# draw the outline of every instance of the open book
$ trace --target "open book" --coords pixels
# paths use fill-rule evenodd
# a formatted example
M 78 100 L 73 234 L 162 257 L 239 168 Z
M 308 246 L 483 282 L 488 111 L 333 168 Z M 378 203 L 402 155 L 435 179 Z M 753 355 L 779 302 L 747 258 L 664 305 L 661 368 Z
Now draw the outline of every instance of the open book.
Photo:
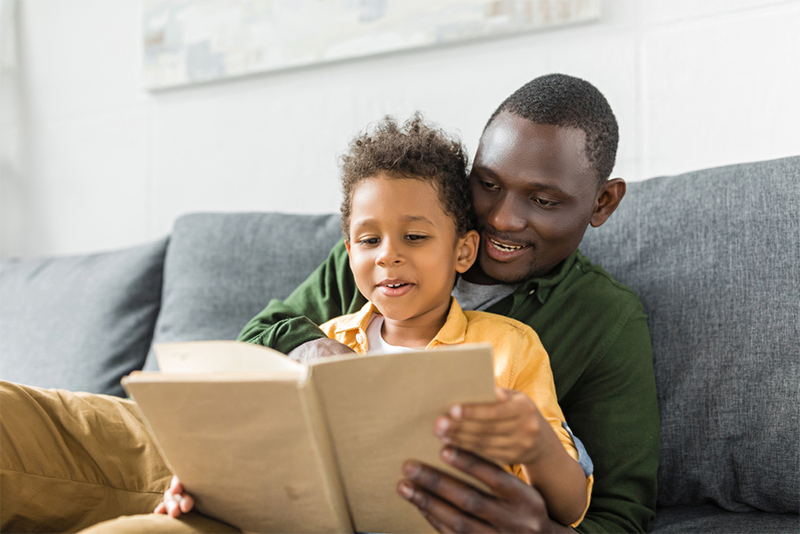
M 133 372 L 122 383 L 141 408 L 171 466 L 192 495 L 199 511 L 250 532 L 420 532 L 433 531 L 415 507 L 396 494 L 403 461 L 414 458 L 464 478 L 439 459 L 442 444 L 433 434 L 434 421 L 454 403 L 495 401 L 491 347 L 487 345 L 463 345 L 424 352 L 334 357 L 302 365 L 267 347 L 231 341 L 210 341 L 156 345 L 161 372 Z

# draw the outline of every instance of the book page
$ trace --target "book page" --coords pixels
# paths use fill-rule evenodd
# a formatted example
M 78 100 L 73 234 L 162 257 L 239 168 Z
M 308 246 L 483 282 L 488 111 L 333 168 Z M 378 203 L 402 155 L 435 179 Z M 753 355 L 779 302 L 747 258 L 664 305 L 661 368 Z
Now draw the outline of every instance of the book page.
M 140 406 L 172 467 L 195 500 L 198 511 L 247 531 L 260 532 L 352 532 L 352 527 L 324 425 L 318 415 L 312 387 L 304 387 L 295 380 L 263 379 L 264 373 L 254 373 L 248 381 L 245 374 L 236 374 L 234 380 L 205 380 L 203 375 L 174 375 L 158 373 L 136 373 L 126 379 L 126 388 Z
M 201 341 L 197 342 L 165 343 L 155 344 L 154 348 L 161 373 L 219 373 L 289 371 L 301 374 L 306 366 L 291 360 L 280 352 L 265 346 L 235 341 Z
M 328 423 L 356 532 L 431 532 L 432 528 L 413 505 L 401 498 L 396 492 L 396 485 L 402 477 L 401 466 L 406 459 L 416 459 L 458 476 L 465 477 L 438 459 L 443 444 L 432 434 L 436 418 L 447 411 L 452 404 L 462 402 L 495 402 L 491 347 L 487 345 L 461 345 L 431 351 L 320 360 L 311 364 L 311 380 L 318 392 Z

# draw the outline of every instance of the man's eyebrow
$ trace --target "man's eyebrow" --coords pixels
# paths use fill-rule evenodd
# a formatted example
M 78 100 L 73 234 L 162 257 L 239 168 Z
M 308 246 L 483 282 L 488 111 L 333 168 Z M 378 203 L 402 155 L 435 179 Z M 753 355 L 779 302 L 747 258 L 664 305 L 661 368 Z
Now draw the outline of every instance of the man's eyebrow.
M 549 184 L 541 183 L 542 182 L 533 181 L 528 183 L 528 189 L 534 190 L 542 190 L 568 196 L 568 193 L 562 189 Z M 473 165 L 473 170 L 476 170 L 482 174 L 486 175 L 491 178 L 502 181 L 499 175 L 489 167 Z

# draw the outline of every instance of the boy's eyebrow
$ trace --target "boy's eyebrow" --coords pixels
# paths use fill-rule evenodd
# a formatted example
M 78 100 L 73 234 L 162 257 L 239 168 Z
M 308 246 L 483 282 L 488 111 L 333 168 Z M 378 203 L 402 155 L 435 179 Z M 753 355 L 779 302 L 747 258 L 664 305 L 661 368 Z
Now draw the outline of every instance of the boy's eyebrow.
M 434 224 L 429 218 L 423 215 L 407 215 L 401 218 L 406 222 L 423 222 L 432 225 Z M 352 226 L 361 226 L 375 224 L 379 221 L 374 218 L 366 218 L 352 221 Z
M 527 184 L 529 189 L 533 189 L 549 191 L 567 196 L 567 192 L 559 188 L 552 185 L 546 184 L 540 182 L 532 181 Z M 488 167 L 477 165 L 473 165 L 473 170 L 477 170 L 481 173 L 487 175 L 491 178 L 500 180 L 500 176 L 494 171 Z

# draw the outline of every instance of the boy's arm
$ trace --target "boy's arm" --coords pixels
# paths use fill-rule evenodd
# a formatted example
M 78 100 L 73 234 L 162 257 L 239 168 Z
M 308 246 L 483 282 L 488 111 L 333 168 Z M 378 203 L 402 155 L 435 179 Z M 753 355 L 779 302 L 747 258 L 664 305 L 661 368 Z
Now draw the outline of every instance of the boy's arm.
M 349 265 L 349 260 L 344 243 L 340 240 L 331 251 L 327 259 L 299 286 L 284 301 L 274 300 L 270 301 L 266 308 L 245 325 L 238 337 L 239 341 L 265 345 L 287 354 L 297 347 L 307 342 L 327 338 L 318 325 L 337 316 L 355 312 L 367 302 L 356 287 Z

